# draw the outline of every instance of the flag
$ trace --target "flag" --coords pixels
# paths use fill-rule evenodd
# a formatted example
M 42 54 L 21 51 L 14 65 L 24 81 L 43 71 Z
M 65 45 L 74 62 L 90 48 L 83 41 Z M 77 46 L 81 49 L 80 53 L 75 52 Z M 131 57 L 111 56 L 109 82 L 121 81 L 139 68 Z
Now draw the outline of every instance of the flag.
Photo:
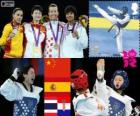
M 50 77 L 54 78 L 59 77 L 60 78 L 67 77 L 65 78 L 69 77 L 70 73 L 70 59 L 64 59 L 60 58 L 62 59 L 45 59 L 45 73 L 47 76 L 47 78 L 51 78 Z M 46 76 L 45 77 L 46 79 Z
M 70 100 L 71 95 L 70 97 L 71 93 L 69 92 L 45 92 L 45 94 L 44 98 L 47 99 L 57 99 L 58 103 L 59 102 L 65 101 L 67 104 L 71 99 Z
M 44 91 L 47 92 L 70 92 L 70 82 L 45 82 Z
M 69 116 L 71 115 L 70 110 L 71 102 L 70 95 L 70 59 L 45 59 L 45 75 L 44 90 L 45 94 L 44 92 L 44 116 Z
M 44 102 L 44 108 L 45 108 L 44 112 L 46 116 L 48 116 L 48 114 L 50 115 L 53 114 L 51 115 L 64 116 L 70 116 L 70 103 L 67 103 L 64 101 L 61 102 L 54 99 L 46 99 Z
M 57 100 L 53 100 L 55 99 L 51 100 L 48 99 L 44 101 L 44 110 L 45 108 L 44 112 L 47 113 L 52 113 L 57 114 Z

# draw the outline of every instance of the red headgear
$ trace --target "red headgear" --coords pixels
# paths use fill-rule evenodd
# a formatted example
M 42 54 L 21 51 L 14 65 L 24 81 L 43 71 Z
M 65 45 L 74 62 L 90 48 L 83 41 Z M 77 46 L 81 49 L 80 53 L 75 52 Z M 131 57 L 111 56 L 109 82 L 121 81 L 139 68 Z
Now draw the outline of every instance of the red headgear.
M 73 89 L 78 90 L 79 89 L 86 90 L 88 87 L 88 75 L 87 74 L 84 70 L 78 69 L 74 71 L 71 75 L 72 85 Z

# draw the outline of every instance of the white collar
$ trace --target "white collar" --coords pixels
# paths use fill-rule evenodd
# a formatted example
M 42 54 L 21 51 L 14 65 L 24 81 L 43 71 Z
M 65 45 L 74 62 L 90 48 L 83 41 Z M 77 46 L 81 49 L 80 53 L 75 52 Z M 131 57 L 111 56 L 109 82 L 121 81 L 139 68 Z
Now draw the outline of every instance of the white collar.
M 50 21 L 52 25 L 54 24 L 58 24 L 59 21 L 57 20 L 55 21 Z

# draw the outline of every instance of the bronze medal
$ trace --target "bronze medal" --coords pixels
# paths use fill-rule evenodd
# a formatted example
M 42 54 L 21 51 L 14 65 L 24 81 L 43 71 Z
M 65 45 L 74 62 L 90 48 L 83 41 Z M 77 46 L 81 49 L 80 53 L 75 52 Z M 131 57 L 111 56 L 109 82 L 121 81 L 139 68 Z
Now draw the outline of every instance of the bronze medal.
M 58 49 L 59 47 L 58 43 L 57 45 L 56 43 L 54 46 L 55 49 Z

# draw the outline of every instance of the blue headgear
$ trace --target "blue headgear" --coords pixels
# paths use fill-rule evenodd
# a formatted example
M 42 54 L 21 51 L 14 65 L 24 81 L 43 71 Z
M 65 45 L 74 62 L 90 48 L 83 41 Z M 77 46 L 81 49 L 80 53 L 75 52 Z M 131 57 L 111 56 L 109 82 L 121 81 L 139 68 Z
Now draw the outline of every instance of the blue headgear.
M 129 81 L 127 73 L 123 70 L 119 70 L 115 71 L 115 73 L 113 74 L 113 78 L 111 80 L 111 84 L 112 88 L 114 88 L 115 90 L 114 80 L 117 75 L 119 75 L 123 77 L 124 81 L 124 82 L 120 88 L 120 90 L 123 90 L 127 88 L 129 84 Z
M 125 6 L 123 7 L 122 8 L 123 15 L 126 15 L 124 14 L 128 13 L 128 7 Z

